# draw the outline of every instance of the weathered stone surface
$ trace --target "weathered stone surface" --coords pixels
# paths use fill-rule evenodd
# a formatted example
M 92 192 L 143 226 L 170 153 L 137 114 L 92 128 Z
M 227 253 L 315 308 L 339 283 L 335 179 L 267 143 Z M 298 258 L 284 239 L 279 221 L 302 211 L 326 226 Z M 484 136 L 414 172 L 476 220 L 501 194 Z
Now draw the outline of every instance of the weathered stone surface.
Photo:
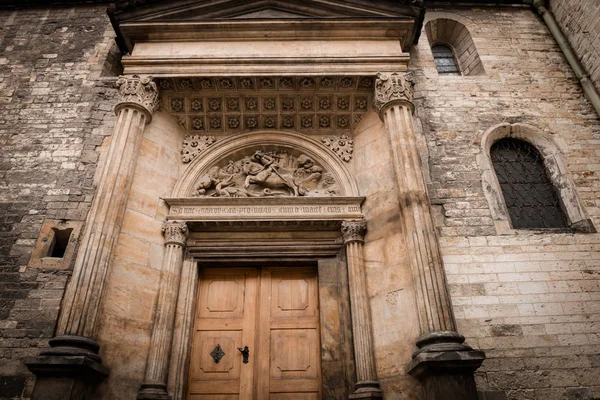
M 600 91 L 600 48 L 597 46 L 600 39 L 600 5 L 594 0 L 549 0 L 550 10 L 556 18 L 557 22 L 584 66 L 596 88 Z
M 98 157 L 97 148 L 110 133 L 114 118 L 110 102 L 114 95 L 114 79 L 105 67 L 116 63 L 106 61 L 113 46 L 113 36 L 102 5 L 78 7 L 41 7 L 26 9 L 1 9 L 0 14 L 0 77 L 0 222 L 0 347 L 0 397 L 29 397 L 32 389 L 32 377 L 20 359 L 26 356 L 34 356 L 53 334 L 61 300 L 71 265 L 65 265 L 66 270 L 29 268 L 28 263 L 44 220 L 49 219 L 81 224 L 85 220 L 94 192 L 94 174 Z

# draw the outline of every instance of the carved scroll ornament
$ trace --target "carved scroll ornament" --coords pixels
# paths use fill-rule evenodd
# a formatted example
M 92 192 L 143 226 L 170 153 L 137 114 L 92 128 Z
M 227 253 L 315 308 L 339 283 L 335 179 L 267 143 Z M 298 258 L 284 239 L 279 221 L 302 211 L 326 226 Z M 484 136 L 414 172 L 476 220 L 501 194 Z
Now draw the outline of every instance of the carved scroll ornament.
M 120 99 L 115 107 L 115 112 L 118 113 L 122 108 L 133 105 L 141 107 L 146 111 L 150 119 L 154 111 L 158 108 L 159 102 L 159 95 L 157 85 L 153 82 L 152 77 L 148 77 L 142 78 L 136 75 L 129 77 L 121 76 L 116 83 L 119 89 L 118 95 Z
M 365 220 L 354 220 L 352 221 L 343 221 L 342 223 L 341 230 L 344 242 L 345 243 L 356 241 L 363 242 L 367 229 L 367 225 Z
M 412 104 L 413 100 L 413 88 L 415 81 L 412 73 L 378 73 L 375 85 L 374 107 L 379 113 L 388 104 L 395 101 L 405 101 Z
M 211 145 L 216 142 L 216 138 L 212 136 L 188 135 L 190 136 L 185 137 L 183 143 L 181 152 L 182 158 L 182 163 L 187 163 L 191 161 L 198 155 L 206 149 Z
M 183 246 L 185 245 L 189 232 L 188 228 L 185 222 L 177 221 L 169 221 L 163 223 L 162 227 L 162 231 L 165 241 L 165 245 L 172 244 Z
M 322 142 L 344 161 L 347 162 L 352 158 L 353 149 L 353 145 L 354 141 L 346 135 L 339 137 L 323 137 Z
M 265 197 L 308 196 L 334 196 L 338 194 L 338 188 L 333 176 L 315 163 L 312 158 L 304 154 L 297 156 L 283 152 L 269 152 L 262 150 L 257 150 L 250 156 L 246 156 L 236 160 L 229 160 L 227 165 L 219 166 L 214 166 L 204 175 L 198 181 L 195 195 L 199 197 Z

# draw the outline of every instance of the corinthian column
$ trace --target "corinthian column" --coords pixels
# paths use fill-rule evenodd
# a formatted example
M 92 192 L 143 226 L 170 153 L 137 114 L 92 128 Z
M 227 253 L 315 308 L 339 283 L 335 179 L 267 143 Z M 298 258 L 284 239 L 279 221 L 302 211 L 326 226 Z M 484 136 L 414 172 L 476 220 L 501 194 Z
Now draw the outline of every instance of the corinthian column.
M 137 397 L 139 400 L 154 399 L 170 399 L 167 389 L 168 370 L 177 302 L 185 245 L 188 234 L 187 225 L 183 222 L 164 222 L 162 229 L 165 240 L 165 253 L 162 267 L 157 309 L 155 316 L 144 380 Z
M 354 221 L 343 221 L 341 229 L 346 251 L 350 294 L 354 348 L 357 377 L 357 381 L 354 393 L 348 396 L 352 399 L 359 399 L 382 398 L 383 393 L 377 380 L 374 351 L 372 342 L 371 319 L 364 267 L 364 238 L 367 228 L 365 219 Z
M 431 215 L 428 196 L 412 116 L 414 111 L 413 98 L 414 79 L 411 74 L 381 73 L 376 79 L 374 105 L 383 121 L 388 134 L 393 164 L 398 190 L 398 198 L 408 259 L 415 287 L 418 317 L 422 334 L 415 343 L 419 347 L 407 369 L 413 375 L 423 380 L 427 399 L 477 399 L 472 373 L 483 362 L 484 354 L 463 344 L 465 338 L 457 332 L 434 224 Z M 461 376 L 462 390 L 444 379 L 444 375 L 454 373 Z M 460 370 L 467 375 L 457 374 Z
M 51 348 L 40 353 L 41 356 L 55 357 L 62 356 L 72 357 L 77 356 L 86 358 L 82 362 L 102 363 L 98 353 L 99 346 L 93 340 L 97 332 L 100 309 L 109 271 L 111 258 L 119 233 L 125 210 L 145 125 L 151 121 L 152 115 L 158 103 L 158 89 L 152 78 L 122 77 L 117 81 L 119 101 L 115 108 L 117 119 L 105 163 L 80 244 L 72 276 L 64 295 L 56 332 L 56 337 L 50 340 Z

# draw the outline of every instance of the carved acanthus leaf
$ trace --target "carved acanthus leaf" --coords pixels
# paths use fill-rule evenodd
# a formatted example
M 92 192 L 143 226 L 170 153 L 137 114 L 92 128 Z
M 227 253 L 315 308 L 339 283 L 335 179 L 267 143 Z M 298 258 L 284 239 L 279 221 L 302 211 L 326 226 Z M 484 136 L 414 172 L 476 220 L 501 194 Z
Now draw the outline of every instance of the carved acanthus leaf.
M 413 88 L 415 81 L 412 73 L 378 73 L 375 85 L 375 95 L 373 103 L 375 109 L 379 112 L 390 102 L 402 100 L 412 104 L 413 100 Z
M 168 221 L 163 223 L 162 227 L 162 231 L 165 241 L 165 245 L 172 244 L 176 244 L 181 246 L 185 245 L 189 232 L 188 228 L 185 222 L 179 221 Z
M 159 105 L 159 95 L 157 86 L 152 77 L 148 77 L 142 78 L 136 75 L 129 77 L 122 76 L 117 80 L 116 84 L 119 88 L 119 100 L 115 108 L 117 112 L 128 105 L 137 105 L 142 107 L 147 111 L 150 116 L 155 112 Z
M 322 142 L 344 161 L 347 162 L 351 160 L 353 151 L 353 146 L 354 140 L 347 136 L 348 135 L 344 135 L 340 137 L 323 137 Z
M 365 220 L 354 220 L 350 221 L 343 221 L 341 228 L 342 235 L 345 243 L 356 241 L 363 242 L 367 229 L 367 225 Z
M 198 155 L 205 150 L 211 145 L 216 142 L 216 138 L 212 136 L 188 135 L 190 136 L 185 137 L 183 143 L 181 152 L 182 158 L 182 163 L 187 163 L 191 161 Z

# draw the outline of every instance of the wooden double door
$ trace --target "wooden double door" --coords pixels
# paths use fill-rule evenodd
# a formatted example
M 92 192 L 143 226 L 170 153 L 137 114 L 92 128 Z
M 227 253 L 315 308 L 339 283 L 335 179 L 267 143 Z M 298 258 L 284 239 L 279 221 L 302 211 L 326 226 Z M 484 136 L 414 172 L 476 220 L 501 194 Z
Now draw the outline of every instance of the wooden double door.
M 246 400 L 255 399 L 300 400 L 321 399 L 321 363 L 317 273 L 315 267 L 289 268 L 263 267 L 259 268 L 205 268 L 200 273 L 200 277 L 194 329 L 188 390 L 188 400 Z M 248 345 L 247 360 L 243 352 Z

